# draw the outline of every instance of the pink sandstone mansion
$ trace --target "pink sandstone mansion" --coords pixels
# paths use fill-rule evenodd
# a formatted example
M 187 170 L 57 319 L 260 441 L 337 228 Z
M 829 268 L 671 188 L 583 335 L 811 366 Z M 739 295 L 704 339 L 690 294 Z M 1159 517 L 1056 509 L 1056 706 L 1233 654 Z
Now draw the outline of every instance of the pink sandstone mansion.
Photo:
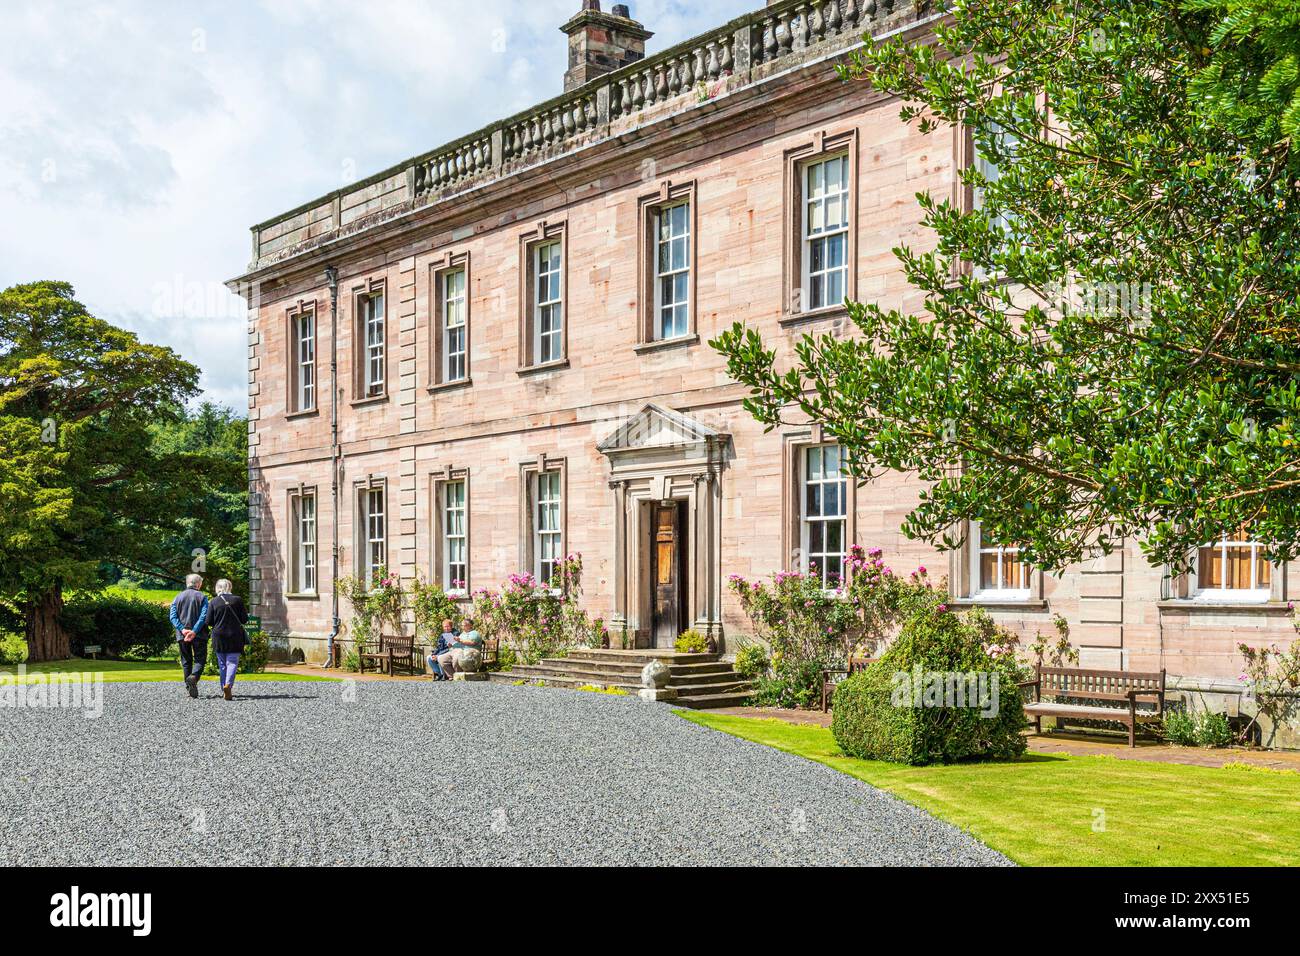
M 249 298 L 251 599 L 267 630 L 310 660 L 324 660 L 332 625 L 334 574 L 363 576 L 382 564 L 409 581 L 418 574 L 461 596 L 526 570 L 544 579 L 557 559 L 576 551 L 584 556 L 584 604 L 628 647 L 667 646 L 687 626 L 714 636 L 725 651 L 748 627 L 725 581 L 813 565 L 835 573 L 850 543 L 881 548 L 893 569 L 947 578 L 955 606 L 984 605 L 996 620 L 1030 636 L 1064 615 L 1083 666 L 1169 671 L 1171 687 L 1194 691 L 1234 713 L 1241 666 L 1237 643 L 1285 643 L 1293 634 L 1287 610 L 1289 566 L 1269 566 L 1251 541 L 1227 541 L 1199 550 L 1195 572 L 1177 577 L 1147 564 L 1136 544 L 1055 577 L 1023 566 L 1012 549 L 985 548 L 973 521 L 959 550 L 942 554 L 899 533 L 921 485 L 902 474 L 859 485 L 842 475 L 839 450 L 808 424 L 766 432 L 740 406 L 744 394 L 708 341 L 739 320 L 788 351 L 804 333 L 851 335 L 844 298 L 920 310 L 891 250 L 899 244 L 930 248 L 915 194 L 946 194 L 970 206 L 957 172 L 974 158 L 961 132 L 923 135 L 899 119 L 899 102 L 835 75 L 834 64 L 866 34 L 927 40 L 939 14 L 909 0 L 781 0 L 647 58 L 648 31 L 622 6 L 588 0 L 563 28 L 570 46 L 562 94 L 252 228 L 252 262 L 234 286 Z

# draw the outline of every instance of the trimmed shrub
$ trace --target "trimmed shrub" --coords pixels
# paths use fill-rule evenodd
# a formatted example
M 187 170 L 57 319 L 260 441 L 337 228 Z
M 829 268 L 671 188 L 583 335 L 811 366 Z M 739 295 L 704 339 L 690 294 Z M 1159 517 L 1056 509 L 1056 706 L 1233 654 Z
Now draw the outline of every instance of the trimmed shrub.
M 73 656 L 84 656 L 85 645 L 100 645 L 104 656 L 114 658 L 145 659 L 162 656 L 175 645 L 175 633 L 170 622 L 170 609 L 168 605 L 118 594 L 87 594 L 77 596 L 66 605 L 62 617 L 62 624 L 68 632 Z
M 931 583 L 923 566 L 906 579 L 899 578 L 882 562 L 880 549 L 867 550 L 853 544 L 846 559 L 846 575 L 833 576 L 830 589 L 820 574 L 785 571 L 775 573 L 769 581 L 750 581 L 733 573 L 728 584 L 750 621 L 754 633 L 772 648 L 770 666 L 755 676 L 755 702 L 764 706 L 807 707 L 820 700 L 822 668 L 843 667 L 851 656 L 875 656 L 901 623 L 919 607 L 936 605 L 944 594 Z
M 20 634 L 6 629 L 0 629 L 0 665 L 15 665 L 23 663 L 27 660 L 29 649 L 24 637 Z
M 1009 759 L 1025 753 L 1023 700 L 1017 682 L 1021 676 L 1019 664 L 1000 644 L 987 644 L 987 629 L 938 605 L 919 610 L 903 627 L 897 639 L 878 662 L 839 684 L 835 690 L 832 731 L 841 749 L 850 756 L 916 765 L 972 759 Z

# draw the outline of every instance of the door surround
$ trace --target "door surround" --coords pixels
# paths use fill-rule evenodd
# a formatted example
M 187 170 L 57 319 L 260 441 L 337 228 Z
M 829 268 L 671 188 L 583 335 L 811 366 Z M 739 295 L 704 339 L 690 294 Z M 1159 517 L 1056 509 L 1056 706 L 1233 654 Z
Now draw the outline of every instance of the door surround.
M 721 473 L 730 449 L 730 436 L 685 415 L 651 403 L 629 418 L 597 447 L 608 459 L 615 521 L 614 602 L 611 618 L 611 632 L 625 632 L 628 647 L 651 647 L 654 593 L 650 547 L 655 508 L 650 505 L 683 502 L 686 528 L 684 582 L 688 602 L 683 629 L 689 627 L 721 639 Z

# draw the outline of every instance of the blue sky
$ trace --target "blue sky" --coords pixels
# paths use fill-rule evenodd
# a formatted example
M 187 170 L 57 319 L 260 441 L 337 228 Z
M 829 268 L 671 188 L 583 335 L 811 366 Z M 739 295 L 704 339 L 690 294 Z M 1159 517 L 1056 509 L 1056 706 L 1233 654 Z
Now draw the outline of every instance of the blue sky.
M 567 54 L 559 26 L 582 6 L 579 0 L 230 0 L 209 2 L 5 0 L 5 55 L 0 67 L 0 287 L 38 279 L 69 280 L 93 313 L 175 350 L 201 368 L 203 395 L 242 410 L 246 404 L 245 331 L 242 307 L 221 285 L 248 264 L 251 224 L 559 93 Z M 652 30 L 651 53 L 762 5 L 760 0 L 631 0 L 632 15 Z

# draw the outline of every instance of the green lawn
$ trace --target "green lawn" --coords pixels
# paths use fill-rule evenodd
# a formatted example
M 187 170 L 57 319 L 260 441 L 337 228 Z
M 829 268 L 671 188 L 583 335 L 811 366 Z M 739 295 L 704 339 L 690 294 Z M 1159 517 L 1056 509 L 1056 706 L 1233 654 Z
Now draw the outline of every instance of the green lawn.
M 121 597 L 135 598 L 152 602 L 169 605 L 181 589 L 179 588 L 169 590 L 165 589 L 128 588 L 116 586 L 112 586 L 106 589 L 106 593 Z
M 1300 865 L 1300 773 L 1164 764 L 1107 757 L 1030 754 L 1018 761 L 917 767 L 851 758 L 841 753 L 829 729 L 695 711 L 677 711 L 686 720 L 813 760 L 877 786 L 955 825 L 1019 863 L 1027 865 L 1169 866 Z
M 105 682 L 147 682 L 182 681 L 178 660 L 127 661 L 75 659 L 27 664 L 25 684 L 31 682 L 35 675 L 57 673 L 102 673 Z M 274 673 L 246 674 L 240 673 L 236 681 L 318 681 L 339 679 L 325 676 Z M 0 669 L 4 673 L 16 674 L 16 666 L 10 665 Z M 215 680 L 215 677 L 205 677 L 204 680 Z

